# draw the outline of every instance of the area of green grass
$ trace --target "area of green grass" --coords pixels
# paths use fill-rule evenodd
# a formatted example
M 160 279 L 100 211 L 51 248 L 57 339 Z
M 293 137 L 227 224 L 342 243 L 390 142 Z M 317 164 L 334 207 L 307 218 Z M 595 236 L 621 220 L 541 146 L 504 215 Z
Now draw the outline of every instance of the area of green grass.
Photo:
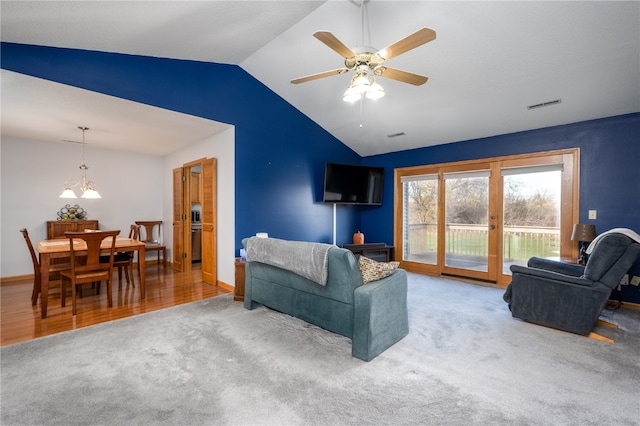
M 507 234 L 504 241 L 504 259 L 526 260 L 533 256 L 544 257 L 559 256 L 559 242 L 556 235 L 550 234 L 532 234 L 523 236 Z M 445 246 L 448 253 L 484 256 L 488 255 L 488 243 L 486 233 L 459 233 L 447 235 Z M 437 235 L 433 233 L 411 232 L 409 236 L 409 242 L 412 253 L 417 253 L 437 250 Z

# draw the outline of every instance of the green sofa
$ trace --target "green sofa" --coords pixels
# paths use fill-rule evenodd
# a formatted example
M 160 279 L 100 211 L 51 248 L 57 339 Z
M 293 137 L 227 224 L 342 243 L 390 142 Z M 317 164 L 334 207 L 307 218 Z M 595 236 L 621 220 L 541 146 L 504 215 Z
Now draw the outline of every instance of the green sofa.
M 328 271 L 326 285 L 321 285 L 293 272 L 276 266 L 247 259 L 244 304 L 245 308 L 251 310 L 262 305 L 296 317 L 325 329 L 352 339 L 352 356 L 368 362 L 407 335 L 409 331 L 407 305 L 407 276 L 404 270 L 398 269 L 383 279 L 364 284 L 357 262 L 351 251 L 333 246 L 327 251 Z M 246 238 L 243 242 L 246 247 Z

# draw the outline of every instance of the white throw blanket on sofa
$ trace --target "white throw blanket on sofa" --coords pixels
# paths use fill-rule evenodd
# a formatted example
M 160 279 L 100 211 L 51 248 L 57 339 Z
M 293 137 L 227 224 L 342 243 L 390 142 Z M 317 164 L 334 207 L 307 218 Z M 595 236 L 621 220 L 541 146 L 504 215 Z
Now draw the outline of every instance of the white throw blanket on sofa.
M 328 250 L 335 246 L 330 244 L 283 240 L 274 238 L 263 238 L 251 237 L 246 241 L 247 261 L 253 261 L 267 264 L 291 271 L 321 285 L 326 285 L 328 274 Z

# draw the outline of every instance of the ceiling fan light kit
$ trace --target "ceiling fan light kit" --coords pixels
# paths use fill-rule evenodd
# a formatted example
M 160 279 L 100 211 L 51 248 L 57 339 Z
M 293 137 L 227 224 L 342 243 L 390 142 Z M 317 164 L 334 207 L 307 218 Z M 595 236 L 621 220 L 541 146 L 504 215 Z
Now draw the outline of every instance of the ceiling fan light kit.
M 368 75 L 366 65 L 360 65 L 356 74 L 352 79 L 350 84 L 343 96 L 343 100 L 346 102 L 355 102 L 361 99 L 363 95 L 368 99 L 373 100 L 380 99 L 385 95 L 384 88 L 376 81 L 375 77 Z
M 102 198 L 95 188 L 95 183 L 87 178 L 87 173 L 88 167 L 85 163 L 85 131 L 89 130 L 89 127 L 79 126 L 78 128 L 82 131 L 83 135 L 82 144 L 83 148 L 82 163 L 79 167 L 82 171 L 82 175 L 80 179 L 76 181 L 65 181 L 65 188 L 59 198 L 78 198 L 72 188 L 77 186 L 82 192 L 81 198 L 90 199 L 97 199 Z
M 437 37 L 435 31 L 429 28 L 422 28 L 414 33 L 376 52 L 375 48 L 367 47 L 353 49 L 349 48 L 330 32 L 326 31 L 318 31 L 312 35 L 343 57 L 345 67 L 293 79 L 291 83 L 298 84 L 330 76 L 343 74 L 349 71 L 356 72 L 343 96 L 343 101 L 348 102 L 354 102 L 362 99 L 363 94 L 367 99 L 373 100 L 382 98 L 385 94 L 383 87 L 377 82 L 375 77 L 383 77 L 418 86 L 427 82 L 427 77 L 381 65 L 383 62 L 431 41 Z M 363 12 L 363 34 L 364 32 L 364 7 L 367 3 L 363 1 L 361 5 Z

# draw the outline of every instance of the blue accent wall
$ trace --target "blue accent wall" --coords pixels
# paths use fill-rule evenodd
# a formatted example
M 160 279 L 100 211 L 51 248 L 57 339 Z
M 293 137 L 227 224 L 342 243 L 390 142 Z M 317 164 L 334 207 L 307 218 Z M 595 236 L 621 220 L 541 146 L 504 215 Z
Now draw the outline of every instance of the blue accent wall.
M 332 242 L 333 205 L 322 204 L 324 164 L 328 162 L 359 164 L 361 160 L 358 155 L 238 66 L 220 64 L 8 43 L 1 43 L 1 67 L 5 69 L 141 103 L 235 125 L 236 253 L 240 247 L 242 238 L 263 231 L 280 238 L 324 242 Z M 344 243 L 359 221 L 359 212 L 354 209 L 340 209 L 338 241 Z
M 7 43 L 1 43 L 0 66 L 5 69 L 138 102 L 234 125 L 236 141 L 236 252 L 243 237 L 265 230 L 275 237 L 331 243 L 333 208 L 321 202 L 324 166 L 326 162 L 385 166 L 384 204 L 380 207 L 337 206 L 337 244 L 349 243 L 354 230 L 362 230 L 368 242 L 393 242 L 393 174 L 395 168 L 577 147 L 581 149 L 580 222 L 595 223 L 599 233 L 618 226 L 640 231 L 640 113 L 418 149 L 362 158 L 238 66 Z M 623 291 L 623 300 L 640 303 L 640 287 L 627 286 Z M 591 209 L 598 210 L 598 220 L 588 222 L 587 213 Z M 636 264 L 632 272 L 640 276 L 640 264 Z

